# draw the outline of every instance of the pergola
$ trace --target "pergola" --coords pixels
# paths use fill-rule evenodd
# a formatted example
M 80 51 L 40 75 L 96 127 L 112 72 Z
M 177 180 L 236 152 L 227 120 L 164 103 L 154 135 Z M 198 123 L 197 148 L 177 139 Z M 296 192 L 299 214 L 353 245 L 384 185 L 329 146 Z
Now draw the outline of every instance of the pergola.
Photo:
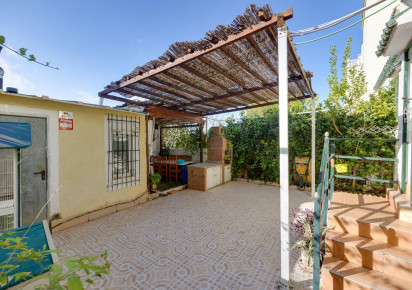
M 285 286 L 289 280 L 289 164 L 288 139 L 288 102 L 312 98 L 312 113 L 314 106 L 314 95 L 311 86 L 312 73 L 304 70 L 286 25 L 284 21 L 293 17 L 292 7 L 276 15 L 268 5 L 261 7 L 251 6 L 244 14 L 236 17 L 231 24 L 226 26 L 220 25 L 214 30 L 207 32 L 204 38 L 198 41 L 173 43 L 162 56 L 134 69 L 132 73 L 125 75 L 122 79 L 107 86 L 99 94 L 102 103 L 104 98 L 144 107 L 150 116 L 169 124 L 177 123 L 182 124 L 195 123 L 203 128 L 203 117 L 213 115 L 277 104 L 279 105 L 281 221 L 282 225 L 281 238 L 282 247 L 281 278 Z M 314 148 L 312 148 L 312 158 L 314 155 Z M 311 123 L 314 129 L 314 118 Z

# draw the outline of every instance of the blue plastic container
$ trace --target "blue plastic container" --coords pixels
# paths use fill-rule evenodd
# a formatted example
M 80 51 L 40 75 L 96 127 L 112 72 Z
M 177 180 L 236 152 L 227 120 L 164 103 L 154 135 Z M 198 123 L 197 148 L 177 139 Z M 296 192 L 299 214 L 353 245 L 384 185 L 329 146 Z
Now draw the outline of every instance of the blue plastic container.
M 184 164 L 185 160 L 183 159 L 178 159 L 177 163 L 178 161 L 178 164 Z
M 182 183 L 187 184 L 188 182 L 188 171 L 187 166 L 183 166 L 181 170 L 181 175 Z

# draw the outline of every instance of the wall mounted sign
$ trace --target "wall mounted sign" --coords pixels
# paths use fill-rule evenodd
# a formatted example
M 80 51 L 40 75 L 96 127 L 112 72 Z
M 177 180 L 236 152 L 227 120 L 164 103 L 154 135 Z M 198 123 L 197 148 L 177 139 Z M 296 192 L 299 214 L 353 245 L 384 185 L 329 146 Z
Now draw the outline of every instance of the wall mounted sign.
M 73 112 L 61 111 L 59 111 L 59 130 L 73 130 Z

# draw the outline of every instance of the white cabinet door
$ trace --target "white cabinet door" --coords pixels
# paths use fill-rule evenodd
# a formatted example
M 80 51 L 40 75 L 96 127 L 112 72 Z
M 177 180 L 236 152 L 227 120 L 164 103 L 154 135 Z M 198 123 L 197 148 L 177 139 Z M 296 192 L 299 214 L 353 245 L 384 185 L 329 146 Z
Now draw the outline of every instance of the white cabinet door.
M 210 167 L 206 169 L 206 189 L 209 189 L 217 186 L 221 184 L 222 184 L 222 167 L 220 166 L 213 166 L 215 167 Z
M 214 167 L 210 167 L 206 169 L 206 189 L 209 189 L 215 186 L 214 171 Z
M 224 183 L 229 182 L 231 179 L 231 165 L 226 165 L 224 168 Z
M 217 166 L 215 169 L 215 186 L 221 185 L 222 183 L 222 168 L 221 166 Z

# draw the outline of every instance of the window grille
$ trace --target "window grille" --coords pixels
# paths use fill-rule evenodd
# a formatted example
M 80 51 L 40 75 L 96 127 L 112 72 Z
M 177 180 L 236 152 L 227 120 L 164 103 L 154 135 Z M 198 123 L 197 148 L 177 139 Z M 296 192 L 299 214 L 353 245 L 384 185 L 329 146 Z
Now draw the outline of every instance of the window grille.
M 140 184 L 140 150 L 139 139 L 140 119 L 135 117 L 121 116 L 110 114 L 107 117 L 108 142 L 107 145 L 107 190 L 113 190 L 138 185 Z

